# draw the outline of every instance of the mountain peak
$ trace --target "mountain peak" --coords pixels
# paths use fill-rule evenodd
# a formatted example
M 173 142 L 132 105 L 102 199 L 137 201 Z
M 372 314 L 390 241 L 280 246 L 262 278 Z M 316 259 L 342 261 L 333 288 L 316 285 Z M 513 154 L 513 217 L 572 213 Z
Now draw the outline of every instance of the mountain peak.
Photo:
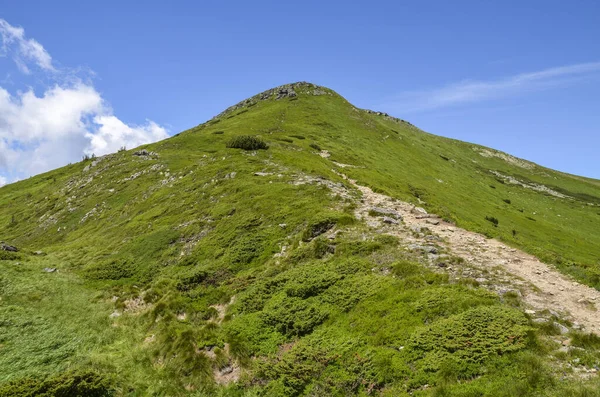
M 317 96 L 324 95 L 335 95 L 340 96 L 336 92 L 328 88 L 304 81 L 289 83 L 272 88 L 255 95 L 240 102 L 226 109 L 214 118 L 218 118 L 241 108 L 254 106 L 258 101 L 273 100 L 280 100 L 286 98 L 296 98 L 300 94 Z

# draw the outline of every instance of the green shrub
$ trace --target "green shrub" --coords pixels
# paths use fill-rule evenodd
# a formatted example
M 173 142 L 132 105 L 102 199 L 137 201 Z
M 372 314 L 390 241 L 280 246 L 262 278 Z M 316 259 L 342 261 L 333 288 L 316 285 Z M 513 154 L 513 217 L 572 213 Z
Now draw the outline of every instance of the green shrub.
M 246 135 L 242 135 L 233 138 L 227 143 L 226 148 L 236 148 L 250 151 L 251 150 L 264 150 L 268 149 L 268 145 L 264 141 L 258 137 Z
M 192 272 L 180 278 L 176 286 L 179 291 L 187 291 L 197 286 L 204 281 L 207 277 L 207 272 L 202 270 L 193 270 Z
M 0 260 L 17 260 L 21 259 L 21 258 L 20 254 L 14 252 L 8 251 L 0 250 Z
M 311 143 L 309 146 L 314 149 L 318 151 L 321 151 L 322 150 L 320 146 L 319 145 L 315 143 Z
M 498 226 L 499 222 L 497 218 L 490 216 L 486 216 L 485 219 L 490 222 L 496 227 Z
M 0 397 L 74 397 L 86 396 L 87 397 L 99 397 L 112 396 L 114 393 L 108 381 L 100 375 L 91 371 L 85 371 L 83 372 L 69 372 L 45 379 L 33 378 L 26 378 L 10 382 L 0 386 Z
M 215 131 L 212 133 L 216 135 L 220 135 L 224 134 L 224 131 L 220 130 L 216 131 Z
M 134 264 L 130 259 L 118 258 L 90 265 L 84 270 L 84 274 L 88 279 L 97 280 L 118 280 L 133 277 L 136 272 L 136 268 Z
M 335 226 L 336 222 L 332 219 L 324 219 L 326 220 L 319 221 L 308 226 L 305 230 L 302 236 L 302 240 L 306 242 L 311 240 L 316 237 L 326 232 Z
M 265 324 L 272 326 L 279 332 L 289 337 L 306 335 L 327 318 L 328 314 L 316 304 L 296 297 L 288 297 L 283 294 L 271 300 L 266 306 L 261 316 Z

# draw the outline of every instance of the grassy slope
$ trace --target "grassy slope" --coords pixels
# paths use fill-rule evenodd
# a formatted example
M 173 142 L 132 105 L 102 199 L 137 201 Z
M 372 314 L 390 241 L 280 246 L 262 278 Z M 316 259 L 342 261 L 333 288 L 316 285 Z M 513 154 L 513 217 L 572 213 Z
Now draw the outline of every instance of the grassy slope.
M 292 184 L 307 175 L 344 183 L 332 169 L 332 160 L 359 167 L 338 169 L 362 183 L 401 199 L 417 201 L 464 227 L 493 235 L 553 262 L 588 284 L 598 286 L 598 207 L 600 192 L 597 181 L 571 176 L 539 167 L 523 169 L 496 157 L 481 157 L 474 145 L 429 135 L 408 124 L 358 110 L 333 93 L 265 101 L 229 113 L 168 140 L 147 146 L 159 156 L 146 159 L 125 151 L 102 159 L 92 168 L 92 160 L 74 164 L 0 189 L 0 231 L 2 238 L 24 249 L 19 258 L 1 261 L 0 289 L 3 320 L 0 330 L 0 381 L 22 382 L 28 377 L 57 376 L 91 368 L 124 395 L 179 394 L 187 388 L 212 394 L 210 368 L 219 365 L 196 351 L 212 345 L 222 349 L 216 361 L 238 360 L 250 371 L 239 387 L 250 394 L 339 394 L 376 392 L 393 396 L 408 391 L 430 394 L 422 385 L 437 385 L 437 393 L 500 393 L 508 379 L 516 378 L 512 392 L 535 394 L 544 381 L 552 382 L 543 335 L 517 308 L 519 302 L 505 301 L 469 286 L 455 285 L 409 261 L 392 240 L 375 236 L 365 226 L 352 221 L 352 202 L 331 195 L 327 188 L 318 184 Z M 554 188 L 576 199 L 560 199 L 521 187 L 499 182 L 490 170 Z M 260 135 L 271 145 L 267 151 L 248 152 L 224 148 L 233 135 Z M 318 238 L 306 244 L 301 240 L 311 225 L 336 222 L 345 232 L 331 242 Z M 234 294 L 238 298 L 223 323 L 215 325 L 213 304 L 228 302 Z M 329 160 L 316 155 L 314 143 L 332 153 Z M 395 278 L 383 277 L 374 268 L 391 268 Z M 288 256 L 274 258 L 283 245 L 288 247 Z M 595 363 L 595 347 L 582 359 Z M 486 215 L 499 218 L 498 228 L 485 220 Z M 145 301 L 139 310 L 132 310 L 132 300 Z M 43 267 L 58 267 L 59 273 L 42 273 Z M 466 333 L 472 335 L 459 346 L 452 345 Z M 540 376 L 534 379 L 524 377 L 523 368 Z M 48 256 L 32 255 L 35 250 L 44 250 Z M 124 315 L 109 319 L 113 310 Z M 234 386 L 227 393 L 242 395 Z M 551 387 L 560 395 L 561 383 Z M 466 386 L 456 381 L 473 378 Z M 447 345 L 432 343 L 447 338 Z

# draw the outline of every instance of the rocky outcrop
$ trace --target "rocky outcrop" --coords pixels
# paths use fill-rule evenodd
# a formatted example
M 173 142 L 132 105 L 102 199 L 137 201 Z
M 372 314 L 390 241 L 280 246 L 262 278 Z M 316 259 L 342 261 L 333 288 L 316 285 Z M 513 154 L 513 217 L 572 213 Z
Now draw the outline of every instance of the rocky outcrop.
M 18 252 L 18 248 L 14 246 L 7 244 L 4 242 L 0 242 L 0 250 L 12 252 Z
M 260 101 L 264 101 L 272 99 L 277 100 L 288 98 L 294 98 L 298 96 L 298 93 L 317 96 L 324 95 L 331 95 L 331 91 L 327 89 L 308 82 L 297 82 L 295 83 L 287 84 L 270 89 L 238 103 L 228 108 L 224 111 L 213 118 L 213 120 L 229 114 L 239 109 L 250 107 L 255 105 Z
M 414 125 L 409 122 L 405 120 L 394 117 L 384 112 L 370 110 L 368 109 L 363 109 L 366 113 L 375 115 L 380 116 L 388 120 L 393 121 L 398 123 L 402 123 L 412 127 L 416 128 Z

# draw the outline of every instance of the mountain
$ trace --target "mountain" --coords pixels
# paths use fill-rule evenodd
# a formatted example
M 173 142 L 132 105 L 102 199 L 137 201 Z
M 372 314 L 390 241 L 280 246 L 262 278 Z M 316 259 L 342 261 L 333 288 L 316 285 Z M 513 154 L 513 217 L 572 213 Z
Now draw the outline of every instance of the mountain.
M 0 396 L 18 395 L 313 396 L 329 395 L 432 396 L 600 395 L 595 373 L 600 363 L 600 317 L 594 309 L 600 283 L 600 181 L 557 172 L 489 148 L 432 135 L 403 120 L 382 113 L 357 108 L 330 89 L 303 82 L 274 88 L 234 105 L 207 122 L 161 142 L 83 161 L 0 188 L 0 379 Z

